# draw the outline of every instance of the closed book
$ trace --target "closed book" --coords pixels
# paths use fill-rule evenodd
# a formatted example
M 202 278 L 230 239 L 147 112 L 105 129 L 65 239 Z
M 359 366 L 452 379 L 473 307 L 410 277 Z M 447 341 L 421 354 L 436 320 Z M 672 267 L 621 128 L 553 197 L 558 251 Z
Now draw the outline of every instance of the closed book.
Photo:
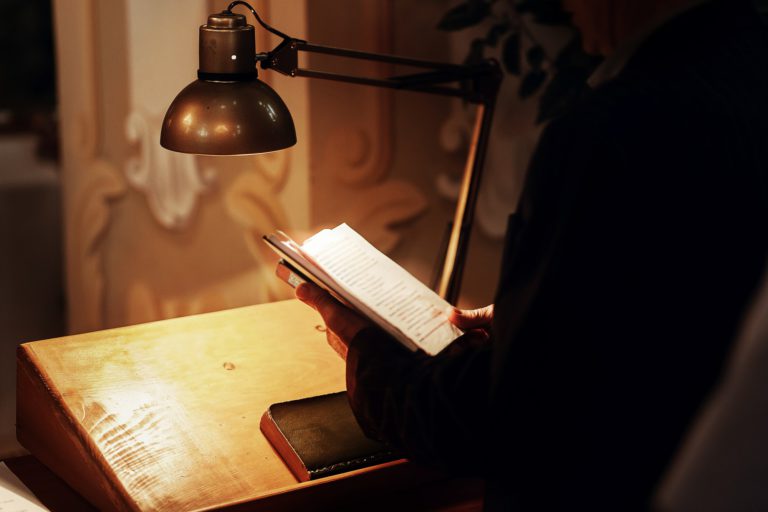
M 299 481 L 308 481 L 397 459 L 397 454 L 382 443 L 368 438 L 357 424 L 344 392 L 329 394 L 271 405 L 261 418 L 260 429 Z

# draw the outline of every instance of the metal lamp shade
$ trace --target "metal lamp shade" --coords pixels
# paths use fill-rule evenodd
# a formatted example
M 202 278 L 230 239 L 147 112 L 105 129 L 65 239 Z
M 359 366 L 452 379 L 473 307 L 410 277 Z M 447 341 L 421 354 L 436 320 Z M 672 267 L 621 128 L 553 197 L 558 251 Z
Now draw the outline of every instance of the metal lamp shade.
M 295 127 L 288 108 L 276 92 L 264 82 L 255 78 L 244 81 L 219 81 L 195 80 L 179 93 L 170 106 L 163 121 L 160 140 L 161 145 L 170 150 L 178 152 L 211 155 L 231 155 L 261 153 L 283 149 L 292 146 L 296 143 Z

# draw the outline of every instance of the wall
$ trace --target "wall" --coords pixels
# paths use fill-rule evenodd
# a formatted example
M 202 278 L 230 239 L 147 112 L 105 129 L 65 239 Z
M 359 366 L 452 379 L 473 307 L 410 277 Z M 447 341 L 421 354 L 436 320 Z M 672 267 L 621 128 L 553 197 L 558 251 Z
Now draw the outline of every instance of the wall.
M 197 28 L 208 14 L 227 4 L 217 0 L 156 3 L 149 0 L 84 1 L 73 4 L 55 1 L 62 129 L 67 291 L 70 332 L 80 332 L 291 297 L 290 289 L 273 277 L 274 259 L 258 238 L 278 227 L 300 238 L 317 229 L 345 221 L 423 280 L 429 283 L 454 206 L 451 195 L 466 154 L 466 133 L 472 117 L 458 100 L 305 79 L 293 79 L 262 71 L 261 77 L 279 91 L 293 113 L 300 142 L 288 151 L 247 157 L 202 157 L 172 153 L 158 146 L 159 127 L 165 109 L 177 91 L 194 78 L 197 64 Z M 291 35 L 323 44 L 440 60 L 461 61 L 465 43 L 431 29 L 450 3 L 443 0 L 426 1 L 262 0 L 254 3 L 265 19 Z M 491 144 L 488 178 L 470 253 L 461 305 L 480 305 L 492 301 L 506 215 L 514 207 L 522 169 L 529 145 L 526 140 Z M 404 71 L 377 64 L 346 63 L 312 55 L 302 64 L 342 72 L 377 75 Z M 257 50 L 272 48 L 278 42 L 259 28 Z M 507 119 L 510 102 L 500 101 L 499 119 Z
M 80 332 L 279 299 L 289 296 L 289 291 L 272 277 L 273 262 L 258 237 L 278 226 L 307 229 L 308 164 L 306 143 L 278 155 L 232 158 L 206 158 L 168 152 L 158 145 L 160 121 L 174 94 L 194 78 L 197 65 L 197 29 L 208 13 L 221 8 L 208 2 L 117 1 L 56 2 L 56 19 L 60 83 L 67 274 L 70 332 Z M 306 84 L 273 77 L 273 82 L 293 109 L 299 137 L 306 140 Z M 273 20 L 300 37 L 304 31 L 300 4 L 263 3 Z

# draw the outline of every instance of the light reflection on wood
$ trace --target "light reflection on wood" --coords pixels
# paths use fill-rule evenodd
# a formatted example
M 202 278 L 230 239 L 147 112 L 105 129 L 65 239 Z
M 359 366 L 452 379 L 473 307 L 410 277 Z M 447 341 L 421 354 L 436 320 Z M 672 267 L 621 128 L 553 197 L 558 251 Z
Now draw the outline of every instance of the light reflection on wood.
M 100 467 L 107 479 L 114 478 L 141 510 L 192 510 L 252 499 L 295 485 L 296 481 L 259 431 L 259 417 L 270 403 L 337 391 L 344 389 L 344 365 L 315 327 L 321 319 L 313 310 L 295 300 L 25 344 L 22 349 L 39 375 L 44 375 L 52 404 L 67 418 L 63 427 L 79 433 L 72 437 L 36 441 L 47 448 L 36 454 L 35 446 L 27 447 L 66 479 L 78 461 L 63 460 L 54 453 L 57 443 L 69 443 L 78 436 L 85 436 L 81 449 Z M 20 425 L 30 422 L 23 416 Z M 26 392 L 22 384 L 19 396 Z

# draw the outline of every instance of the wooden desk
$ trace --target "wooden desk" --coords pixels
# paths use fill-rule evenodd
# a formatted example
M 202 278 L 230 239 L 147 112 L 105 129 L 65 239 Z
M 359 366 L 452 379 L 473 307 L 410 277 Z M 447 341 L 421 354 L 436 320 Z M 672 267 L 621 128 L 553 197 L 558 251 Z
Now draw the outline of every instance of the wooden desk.
M 230 507 L 244 510 L 298 508 L 335 508 L 374 493 L 391 495 L 428 482 L 439 482 L 441 478 L 403 460 L 299 485 L 259 431 L 260 414 L 272 403 L 341 390 L 345 387 L 343 363 L 326 344 L 317 313 L 296 301 L 275 303 L 24 344 L 18 350 L 17 435 L 21 444 L 89 501 L 102 510 L 194 510 Z M 471 484 L 454 501 L 477 503 L 477 487 Z

